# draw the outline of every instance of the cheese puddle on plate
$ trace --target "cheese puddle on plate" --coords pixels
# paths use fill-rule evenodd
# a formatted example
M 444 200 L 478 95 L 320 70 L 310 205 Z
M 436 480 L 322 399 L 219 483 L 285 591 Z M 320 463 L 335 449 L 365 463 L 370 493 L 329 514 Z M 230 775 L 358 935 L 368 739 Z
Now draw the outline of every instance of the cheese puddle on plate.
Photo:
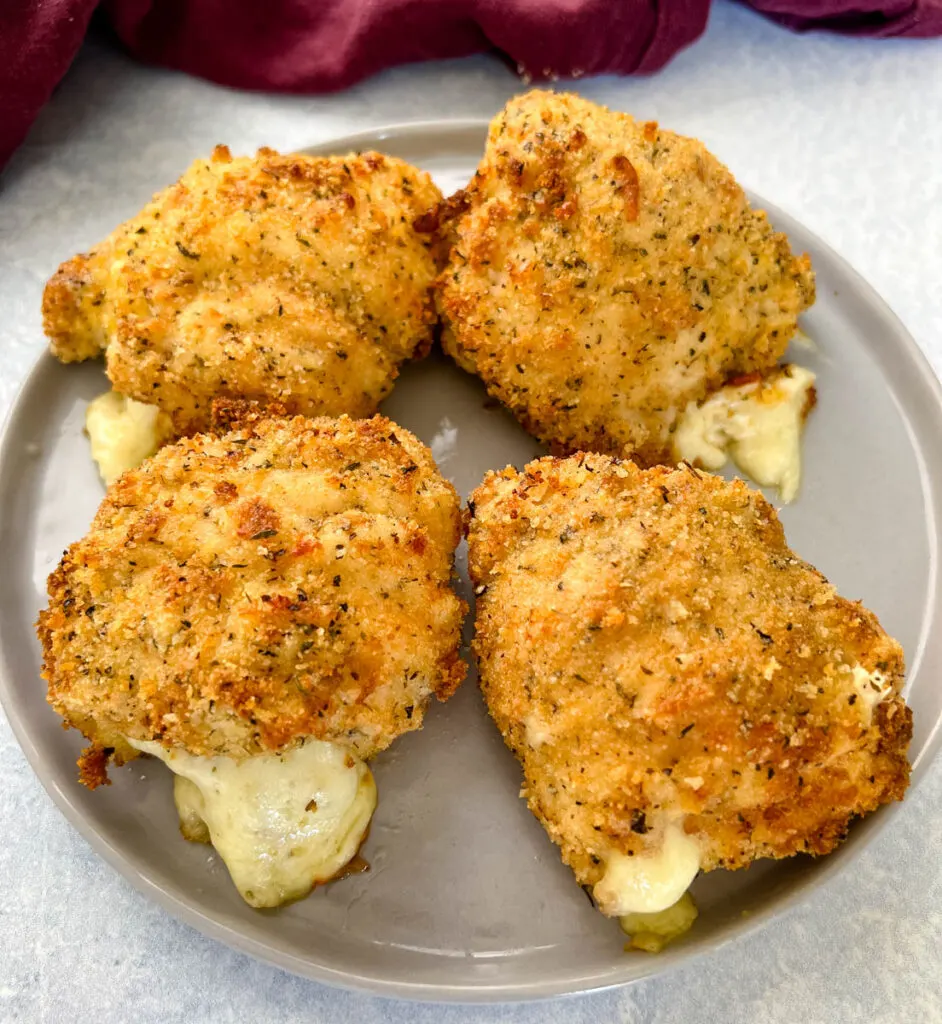
M 673 437 L 674 457 L 711 471 L 720 470 L 729 457 L 743 473 L 759 485 L 777 488 L 783 502 L 789 503 L 797 496 L 801 475 L 801 436 L 805 419 L 814 402 L 815 373 L 796 365 L 787 365 L 765 378 L 723 387 L 699 404 L 690 403 L 681 416 Z
M 239 893 L 253 907 L 275 907 L 308 894 L 314 885 L 332 880 L 358 852 L 376 805 L 376 790 L 372 774 L 366 765 L 337 744 L 309 739 L 301 746 L 281 754 L 257 755 L 238 761 L 225 757 L 199 757 L 177 748 L 168 749 L 153 741 L 128 740 L 134 748 L 162 759 L 175 774 L 174 796 L 184 837 L 199 841 L 210 841 L 226 865 Z
M 655 953 L 659 952 L 667 945 L 687 932 L 692 926 L 698 915 L 697 907 L 689 892 L 685 892 L 676 903 L 662 911 L 650 913 L 636 913 L 621 916 L 619 924 L 632 941 L 625 947 Z
M 169 418 L 157 407 L 138 402 L 114 391 L 109 391 L 95 398 L 86 409 L 85 428 L 91 443 L 91 453 L 106 486 L 110 486 L 121 474 L 140 465 L 145 459 L 153 455 L 172 434 Z

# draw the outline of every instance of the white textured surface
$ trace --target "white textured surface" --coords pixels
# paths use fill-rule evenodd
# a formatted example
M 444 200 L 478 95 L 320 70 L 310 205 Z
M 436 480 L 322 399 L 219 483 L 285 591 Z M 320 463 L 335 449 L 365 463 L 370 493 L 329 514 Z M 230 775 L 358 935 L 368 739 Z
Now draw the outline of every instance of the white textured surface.
M 664 978 L 617 992 L 529 1007 L 445 1009 L 394 1003 L 322 988 L 251 961 L 200 936 L 148 903 L 96 857 L 47 799 L 0 716 L 1 817 L 0 874 L 0 1021 L 264 1022 L 576 1022 L 774 1024 L 901 1024 L 942 1022 L 942 770 L 937 765 L 887 832 L 840 878 L 800 908 L 762 933 Z M 865 41 L 787 34 L 740 8 L 717 6 L 707 36 L 660 75 L 647 80 L 586 79 L 577 86 L 586 95 L 702 138 L 747 185 L 791 212 L 845 255 L 895 308 L 940 372 L 942 368 L 942 42 Z M 498 61 L 483 58 L 398 69 L 337 97 L 280 98 L 228 92 L 178 75 L 137 67 L 97 45 L 89 45 L 0 182 L 0 322 L 3 330 L 0 405 L 5 410 L 42 345 L 39 311 L 42 284 L 61 259 L 97 240 L 217 140 L 245 152 L 262 143 L 286 150 L 386 122 L 450 116 L 491 116 L 520 84 Z

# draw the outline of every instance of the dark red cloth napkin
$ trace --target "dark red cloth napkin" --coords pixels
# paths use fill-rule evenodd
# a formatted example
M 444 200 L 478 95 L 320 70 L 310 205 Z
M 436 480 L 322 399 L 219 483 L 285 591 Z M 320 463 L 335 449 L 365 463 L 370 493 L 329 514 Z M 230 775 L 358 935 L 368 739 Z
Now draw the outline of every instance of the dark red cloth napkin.
M 528 79 L 655 71 L 703 32 L 711 0 L 102 0 L 0 0 L 0 167 L 10 157 L 77 52 L 95 8 L 99 7 L 129 52 L 146 61 L 175 68 L 230 86 L 273 91 L 316 92 L 338 90 L 391 65 L 426 59 L 462 56 L 496 48 Z M 942 0 L 751 0 L 752 6 L 792 29 L 822 27 L 847 33 L 911 37 L 942 35 Z

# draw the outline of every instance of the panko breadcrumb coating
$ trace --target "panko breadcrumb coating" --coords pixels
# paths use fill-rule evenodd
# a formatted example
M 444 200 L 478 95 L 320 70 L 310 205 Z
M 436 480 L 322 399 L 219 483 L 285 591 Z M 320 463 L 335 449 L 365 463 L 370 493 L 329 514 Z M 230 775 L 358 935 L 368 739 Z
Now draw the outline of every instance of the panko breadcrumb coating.
M 464 606 L 451 589 L 452 558 L 461 533 L 457 494 L 438 472 L 428 449 L 410 433 L 386 419 L 248 419 L 242 427 L 220 436 L 198 435 L 165 447 L 139 468 L 126 473 L 110 488 L 86 537 L 69 548 L 48 581 L 49 605 L 37 623 L 50 702 L 67 723 L 81 730 L 92 744 L 79 763 L 86 785 L 103 783 L 108 757 L 122 763 L 138 754 L 124 739 L 151 740 L 198 755 L 241 757 L 284 750 L 307 737 L 339 743 L 361 758 L 370 758 L 404 732 L 419 728 L 431 692 L 445 700 L 466 672 L 458 653 Z
M 561 454 L 583 449 L 637 456 L 643 463 L 670 462 L 670 434 L 680 413 L 734 376 L 770 369 L 784 353 L 799 314 L 814 301 L 814 281 L 807 256 L 794 257 L 784 235 L 772 231 L 764 212 L 754 210 L 729 171 L 698 142 L 570 95 L 533 91 L 513 99 L 491 125 L 484 157 L 468 188 L 445 202 L 423 225 L 437 228 L 451 254 L 436 286 L 445 348 L 464 369 L 480 376 L 491 394 L 504 403 L 528 430 Z
M 843 840 L 851 819 L 902 797 L 907 786 L 911 713 L 899 694 L 903 681 L 903 653 L 866 608 L 839 597 L 821 574 L 790 551 L 774 509 L 757 491 L 689 468 L 645 470 L 606 456 L 581 454 L 490 474 L 470 499 L 469 568 L 478 595 L 475 649 L 487 707 L 524 769 L 526 799 L 582 885 L 596 885 L 611 851 L 640 856 L 658 849 L 667 822 L 678 822 L 699 844 L 701 869 L 742 868 L 757 858 L 829 853 Z
M 426 239 L 413 229 L 413 220 L 441 197 L 428 175 L 400 160 L 377 153 L 326 157 L 281 155 L 265 147 L 254 157 L 234 157 L 220 145 L 209 160 L 197 160 L 181 178 L 95 248 L 64 263 L 46 286 L 43 304 L 44 326 L 54 354 L 65 362 L 92 358 L 104 352 L 108 376 L 117 392 L 170 413 L 178 435 L 209 429 L 211 400 L 217 396 L 278 400 L 294 412 L 309 415 L 371 415 L 391 389 L 402 361 L 428 352 L 435 318 L 430 290 L 437 268 Z

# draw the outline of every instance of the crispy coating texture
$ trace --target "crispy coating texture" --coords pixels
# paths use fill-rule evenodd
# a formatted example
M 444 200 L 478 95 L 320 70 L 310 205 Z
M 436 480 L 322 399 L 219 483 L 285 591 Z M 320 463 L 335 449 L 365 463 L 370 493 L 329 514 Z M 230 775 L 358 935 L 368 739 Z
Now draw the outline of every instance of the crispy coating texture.
M 447 201 L 423 226 L 436 226 L 451 255 L 436 285 L 445 348 L 463 368 L 480 376 L 490 392 L 510 409 L 526 429 L 562 455 L 580 449 L 637 456 L 642 463 L 671 462 L 669 436 L 681 411 L 736 375 L 769 369 L 785 351 L 800 312 L 814 301 L 814 281 L 807 256 L 794 257 L 784 235 L 772 231 L 764 212 L 753 210 L 730 172 L 699 143 L 570 95 L 533 91 L 512 100 L 491 125 L 484 157 L 468 189 Z
M 104 781 L 108 756 L 120 763 L 136 755 L 124 737 L 182 747 L 194 754 L 240 757 L 288 748 L 303 736 L 334 741 L 367 759 L 404 732 L 419 728 L 431 692 L 446 700 L 465 676 L 458 650 L 464 606 L 451 589 L 452 559 L 461 531 L 457 494 L 438 472 L 427 447 L 388 419 L 259 419 L 248 416 L 242 428 L 221 436 L 201 435 L 171 444 L 110 488 L 86 537 L 70 547 L 48 581 L 49 605 L 37 622 L 50 704 L 92 742 L 80 761 L 81 780 L 91 786 Z
M 412 221 L 441 197 L 429 176 L 400 160 L 377 153 L 331 157 L 284 155 L 262 148 L 254 158 L 233 156 L 221 145 L 208 160 L 197 160 L 181 178 L 95 248 L 64 263 L 46 286 L 43 303 L 44 326 L 54 355 L 67 362 L 104 355 L 114 389 L 139 401 L 156 404 L 171 415 L 178 435 L 207 429 L 213 396 L 283 401 L 290 411 L 307 415 L 371 415 L 391 389 L 402 361 L 428 352 L 435 317 L 430 290 L 437 268 L 426 237 L 413 230 Z
M 611 850 L 637 855 L 657 847 L 666 822 L 680 819 L 700 843 L 702 868 L 741 868 L 757 858 L 829 853 L 844 837 L 850 820 L 904 795 L 912 714 L 899 695 L 904 671 L 902 651 L 865 607 L 839 597 L 821 574 L 790 551 L 774 509 L 756 490 L 684 467 L 643 469 L 605 456 L 581 454 L 490 474 L 470 499 L 469 564 L 478 597 L 475 647 L 486 702 L 507 743 L 523 764 L 528 803 L 583 885 L 595 885 Z M 854 684 L 854 665 L 881 672 L 894 691 L 870 715 Z

